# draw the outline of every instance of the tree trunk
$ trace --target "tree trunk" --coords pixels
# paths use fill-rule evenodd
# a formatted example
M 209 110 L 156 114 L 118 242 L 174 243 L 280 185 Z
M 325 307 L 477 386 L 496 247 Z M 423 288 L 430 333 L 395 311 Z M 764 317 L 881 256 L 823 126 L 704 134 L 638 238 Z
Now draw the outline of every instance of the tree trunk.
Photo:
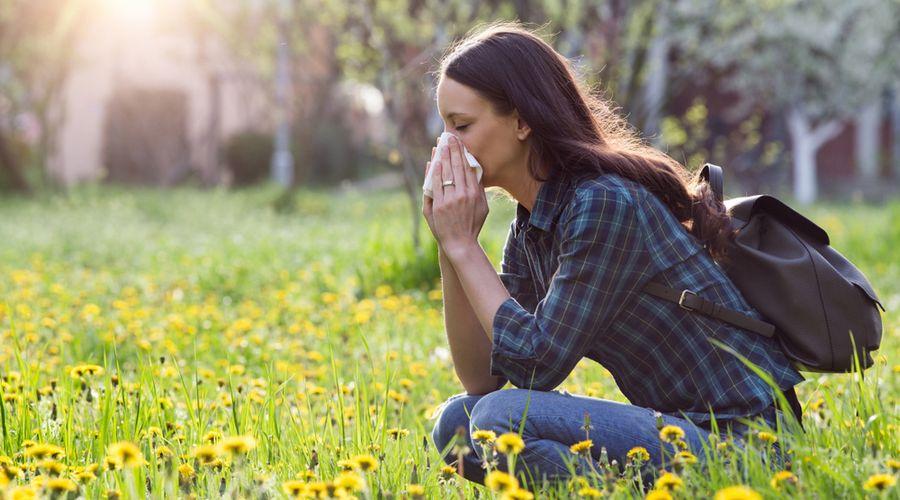
M 15 191 L 28 193 L 31 189 L 21 172 L 18 160 L 13 153 L 2 130 L 0 130 L 0 173 L 4 173 L 9 182 L 11 189 Z
M 830 120 L 814 127 L 811 126 L 810 120 L 800 106 L 792 108 L 789 112 L 787 119 L 792 145 L 792 156 L 794 172 L 794 185 L 793 194 L 799 204 L 807 205 L 815 201 L 817 196 L 816 165 L 816 154 L 821 146 L 840 132 L 841 126 L 837 120 Z
M 856 162 L 859 174 L 867 184 L 874 182 L 879 174 L 879 166 L 880 126 L 882 118 L 882 102 L 880 98 L 876 98 L 862 107 L 856 118 L 855 143 Z
M 656 11 L 654 31 L 648 54 L 648 75 L 643 94 L 642 105 L 644 117 L 644 124 L 643 128 L 645 135 L 652 138 L 652 142 L 656 147 L 661 147 L 660 124 L 668 77 L 668 56 L 670 44 L 667 6 L 668 2 L 660 2 Z
M 891 133 L 891 164 L 891 174 L 896 179 L 900 179 L 900 82 L 896 82 L 891 90 L 890 110 L 891 116 L 890 125 Z

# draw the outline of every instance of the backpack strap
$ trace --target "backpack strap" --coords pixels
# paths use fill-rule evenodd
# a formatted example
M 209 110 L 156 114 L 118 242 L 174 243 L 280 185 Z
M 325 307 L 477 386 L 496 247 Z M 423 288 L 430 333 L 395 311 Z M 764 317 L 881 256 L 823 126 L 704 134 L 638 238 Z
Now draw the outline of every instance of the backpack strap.
M 643 291 L 660 298 L 676 303 L 684 309 L 697 312 L 723 321 L 730 324 L 755 332 L 766 337 L 773 337 L 775 330 L 775 325 L 757 319 L 740 312 L 725 307 L 701 297 L 691 290 L 680 290 L 672 288 L 657 282 L 651 281 L 644 286 Z
M 719 202 L 724 202 L 724 180 L 723 171 L 721 167 L 710 163 L 706 163 L 700 172 L 700 178 L 708 183 L 712 189 L 716 197 Z
M 793 412 L 801 429 L 805 430 L 802 425 L 802 407 L 796 394 L 795 388 L 792 386 L 787 390 L 783 392 L 787 400 L 790 405 Z

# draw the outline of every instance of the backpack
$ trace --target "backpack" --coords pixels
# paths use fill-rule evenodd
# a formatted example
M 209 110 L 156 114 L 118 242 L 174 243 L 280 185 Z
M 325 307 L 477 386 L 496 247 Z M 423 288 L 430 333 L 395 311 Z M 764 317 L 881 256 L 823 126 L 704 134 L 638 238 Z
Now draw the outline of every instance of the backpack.
M 860 371 L 873 365 L 871 352 L 879 348 L 882 335 L 882 322 L 878 307 L 885 310 L 864 274 L 841 254 L 831 247 L 827 233 L 817 225 L 774 197 L 763 194 L 723 200 L 723 175 L 721 167 L 707 163 L 700 172 L 700 178 L 709 183 L 718 200 L 726 205 L 735 237 L 727 246 L 728 263 L 717 262 L 752 307 L 761 313 L 765 322 L 702 298 L 690 290 L 679 290 L 651 281 L 644 290 L 653 295 L 677 303 L 684 308 L 778 340 L 784 353 L 798 370 L 818 372 L 848 372 L 854 370 L 854 352 L 858 360 Z M 792 387 L 787 396 L 799 420 L 799 405 Z

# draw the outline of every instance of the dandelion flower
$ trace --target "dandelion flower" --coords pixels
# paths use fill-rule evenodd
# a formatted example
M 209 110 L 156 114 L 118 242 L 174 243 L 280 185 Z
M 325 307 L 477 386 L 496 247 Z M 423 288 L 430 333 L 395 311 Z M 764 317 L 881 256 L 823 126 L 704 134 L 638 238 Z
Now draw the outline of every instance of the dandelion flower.
M 659 489 L 655 489 L 648 492 L 646 496 L 645 500 L 672 500 L 672 495 L 666 490 Z
M 649 452 L 643 447 L 634 447 L 628 451 L 627 456 L 628 460 L 645 462 L 649 460 L 650 458 Z
M 504 472 L 498 470 L 494 470 L 487 474 L 485 478 L 485 484 L 491 491 L 502 492 L 509 491 L 519 487 L 518 480 L 514 477 Z
M 51 491 L 57 495 L 78 490 L 78 485 L 72 480 L 65 478 L 53 478 L 46 482 L 46 487 Z
M 189 464 L 184 463 L 178 467 L 179 476 L 184 479 L 189 479 L 195 476 L 195 471 L 193 467 Z
M 10 500 L 30 500 L 38 498 L 37 491 L 33 487 L 29 486 L 19 486 L 6 491 L 6 498 Z
M 603 495 L 602 491 L 592 487 L 588 486 L 582 488 L 577 491 L 578 496 L 582 498 L 599 498 Z
M 61 459 L 65 454 L 63 448 L 49 444 L 39 443 L 41 444 L 35 444 L 26 448 L 24 453 L 26 457 L 33 458 L 37 460 L 48 458 Z
M 758 439 L 768 444 L 776 443 L 777 439 L 777 436 L 771 433 L 764 431 L 760 431 L 757 435 Z
M 376 458 L 375 458 L 370 455 L 358 455 L 352 458 L 352 459 L 358 469 L 364 472 L 372 472 L 376 470 L 378 466 L 378 462 Z
M 570 446 L 570 451 L 575 454 L 580 454 L 587 455 L 592 447 L 592 440 L 588 439 L 576 443 Z
M 394 439 L 399 439 L 408 435 L 409 431 L 408 429 L 396 428 L 392 428 L 387 430 L 389 436 Z
M 406 489 L 407 494 L 412 498 L 419 499 L 424 498 L 425 493 L 425 489 L 422 485 L 416 484 L 409 484 Z
M 449 465 L 443 465 L 440 470 L 440 475 L 443 480 L 448 480 L 455 476 L 456 472 L 455 468 Z
M 306 482 L 301 480 L 289 480 L 281 484 L 283 492 L 286 494 L 293 497 L 300 497 L 308 492 L 307 487 L 308 486 Z
M 108 455 L 114 458 L 122 466 L 126 468 L 132 468 L 140 466 L 145 462 L 142 454 L 138 446 L 133 443 L 125 441 L 120 441 L 110 445 L 108 449 Z
M 238 455 L 244 455 L 256 447 L 256 440 L 251 436 L 229 436 L 231 437 L 224 438 L 219 445 L 224 452 L 233 456 Z
M 659 435 L 660 439 L 666 442 L 671 443 L 684 438 L 685 434 L 684 430 L 680 427 L 675 425 L 666 425 L 660 430 Z
M 656 481 L 655 486 L 656 489 L 663 489 L 670 492 L 679 489 L 683 486 L 683 480 L 676 475 L 670 472 L 666 472 L 659 477 Z
M 334 481 L 337 486 L 351 492 L 360 491 L 365 488 L 365 480 L 354 472 L 341 472 Z
M 688 451 L 679 451 L 675 456 L 675 461 L 684 464 L 693 464 L 697 463 L 698 459 L 695 455 Z
M 886 463 L 886 464 L 891 470 L 895 472 L 900 471 L 900 460 L 892 459 L 888 459 Z
M 192 456 L 200 461 L 201 464 L 208 465 L 215 461 L 218 457 L 219 451 L 216 446 L 208 445 L 202 445 L 192 450 Z
M 498 451 L 504 454 L 517 454 L 524 449 L 525 445 L 521 437 L 515 433 L 510 432 L 503 434 L 497 438 L 495 444 Z
M 740 485 L 735 485 L 718 490 L 714 496 L 714 500 L 762 500 L 762 496 L 754 490 L 746 486 Z
M 792 472 L 785 470 L 777 472 L 771 479 L 770 484 L 774 490 L 779 490 L 782 485 L 786 484 L 796 484 L 798 480 L 796 476 Z
M 878 474 L 871 475 L 864 484 L 863 487 L 866 491 L 884 491 L 894 486 L 897 480 L 893 475 L 880 473 Z
M 493 442 L 496 438 L 496 434 L 492 431 L 483 429 L 479 429 L 472 433 L 472 440 L 479 444 L 483 444 Z
M 505 492 L 501 495 L 500 500 L 532 500 L 534 497 L 533 493 L 525 489 L 517 487 Z

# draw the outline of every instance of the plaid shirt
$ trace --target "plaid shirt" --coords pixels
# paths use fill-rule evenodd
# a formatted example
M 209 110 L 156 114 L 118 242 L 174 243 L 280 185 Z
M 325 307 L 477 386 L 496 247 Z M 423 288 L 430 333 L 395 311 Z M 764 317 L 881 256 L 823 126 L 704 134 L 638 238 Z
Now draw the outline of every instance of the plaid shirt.
M 710 409 L 718 420 L 758 414 L 772 403 L 772 389 L 738 358 L 706 341 L 709 336 L 730 346 L 772 376 L 781 389 L 786 389 L 804 380 L 781 351 L 777 341 L 694 312 L 641 291 L 651 278 L 678 289 L 690 289 L 703 297 L 761 319 L 694 236 L 685 229 L 663 203 L 640 184 L 610 173 L 577 179 L 552 179 L 541 186 L 531 213 L 519 203 L 502 255 L 500 278 L 512 296 L 502 303 L 492 322 L 491 374 L 505 378 L 517 387 L 548 391 L 562 383 L 583 356 L 598 362 L 609 371 L 630 403 L 703 423 L 710 420 Z

